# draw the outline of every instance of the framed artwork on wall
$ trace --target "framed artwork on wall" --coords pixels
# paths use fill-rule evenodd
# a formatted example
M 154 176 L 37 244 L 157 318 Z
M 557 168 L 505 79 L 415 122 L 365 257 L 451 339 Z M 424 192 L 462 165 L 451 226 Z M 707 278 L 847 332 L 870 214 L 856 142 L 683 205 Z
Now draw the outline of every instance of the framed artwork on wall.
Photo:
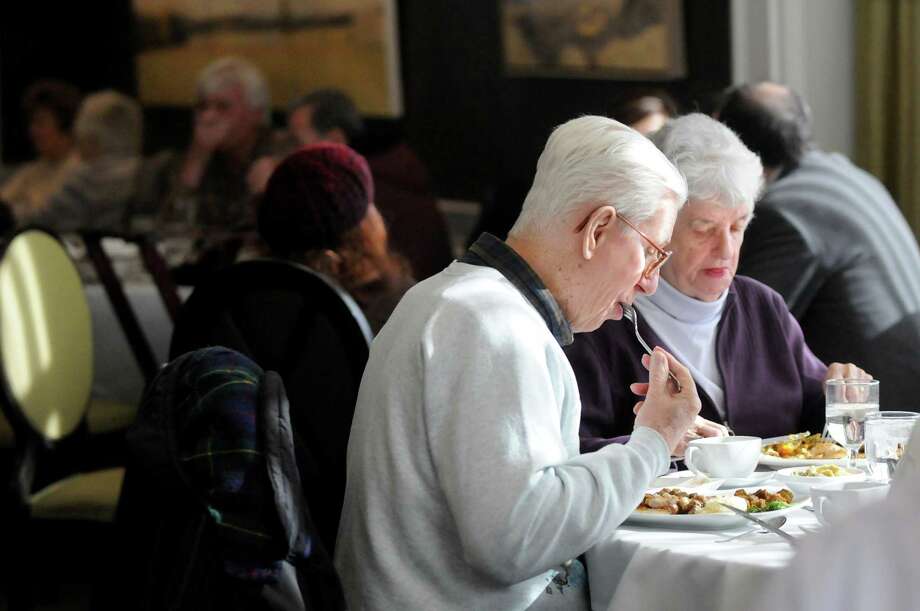
M 501 0 L 501 20 L 504 67 L 509 76 L 589 78 L 628 80 L 666 80 L 686 77 L 682 0 Z
M 181 106 L 194 104 L 197 73 L 214 59 L 229 55 L 247 58 L 261 69 L 269 82 L 273 105 L 282 109 L 293 99 L 314 89 L 331 87 L 343 90 L 351 96 L 365 115 L 395 118 L 403 113 L 395 0 L 133 0 L 138 46 L 135 59 L 140 100 L 146 105 Z

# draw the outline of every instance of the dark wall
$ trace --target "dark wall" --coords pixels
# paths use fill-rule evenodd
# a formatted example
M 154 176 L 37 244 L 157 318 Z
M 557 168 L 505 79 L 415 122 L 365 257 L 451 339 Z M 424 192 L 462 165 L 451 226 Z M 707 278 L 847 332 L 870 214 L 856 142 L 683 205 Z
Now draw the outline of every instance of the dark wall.
M 685 3 L 688 79 L 663 83 L 507 77 L 502 69 L 499 12 L 497 2 L 454 0 L 398 0 L 405 114 L 403 122 L 370 121 L 369 148 L 402 132 L 429 165 L 441 196 L 487 200 L 497 185 L 530 181 L 538 155 L 552 127 L 579 114 L 605 112 L 613 99 L 640 85 L 664 86 L 689 108 L 730 81 L 729 0 L 697 0 Z M 9 18 L 0 19 L 0 95 L 4 162 L 20 161 L 29 154 L 18 102 L 24 88 L 37 77 L 54 77 L 70 80 L 86 91 L 110 86 L 132 94 L 135 90 L 132 53 L 131 0 L 95 1 L 90 19 L 85 3 L 30 4 Z M 154 150 L 165 147 L 182 148 L 187 140 L 189 121 L 187 110 L 163 108 L 147 110 L 147 149 Z
M 85 92 L 112 87 L 128 94 L 134 94 L 136 89 L 132 57 L 132 17 L 130 0 L 95 0 L 91 3 L 77 2 L 7 2 L 0 17 L 0 109 L 2 113 L 2 138 L 3 162 L 9 163 L 19 162 L 32 156 L 25 121 L 21 113 L 21 97 L 26 87 L 38 78 L 54 78 L 71 82 Z
M 414 145 L 429 163 L 443 195 L 480 199 L 488 187 L 508 182 L 530 182 L 537 158 L 553 126 L 587 112 L 605 114 L 611 102 L 629 89 L 652 86 L 667 88 L 687 109 L 695 109 L 712 92 L 730 84 L 730 46 L 728 0 L 696 0 L 685 3 L 688 79 L 662 83 L 546 78 L 518 78 L 506 76 L 502 68 L 499 7 L 496 2 L 464 2 L 456 0 L 404 0 L 401 4 L 402 52 L 408 133 Z

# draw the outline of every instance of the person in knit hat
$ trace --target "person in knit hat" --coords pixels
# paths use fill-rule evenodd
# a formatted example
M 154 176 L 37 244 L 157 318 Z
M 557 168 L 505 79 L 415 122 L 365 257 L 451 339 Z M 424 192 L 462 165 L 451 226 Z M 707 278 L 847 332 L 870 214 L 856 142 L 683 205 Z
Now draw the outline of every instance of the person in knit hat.
M 320 143 L 299 149 L 282 161 L 269 178 L 258 212 L 258 232 L 273 256 L 301 263 L 336 280 L 360 305 L 375 333 L 381 328 L 403 294 L 414 282 L 405 259 L 390 251 L 386 226 L 374 202 L 374 184 L 366 159 L 346 145 L 333 143 Z

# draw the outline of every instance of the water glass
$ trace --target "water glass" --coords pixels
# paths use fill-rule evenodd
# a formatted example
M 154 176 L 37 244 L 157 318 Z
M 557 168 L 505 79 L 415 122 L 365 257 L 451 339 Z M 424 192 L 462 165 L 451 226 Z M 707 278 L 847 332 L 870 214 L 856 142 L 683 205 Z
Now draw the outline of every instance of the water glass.
M 879 411 L 879 380 L 832 379 L 825 382 L 827 433 L 838 443 L 846 448 L 848 452 L 847 466 L 851 468 L 855 467 L 857 453 L 865 438 L 865 423 L 868 416 Z
M 865 423 L 865 438 L 866 456 L 870 477 L 876 481 L 889 482 L 896 466 L 901 458 L 916 424 L 920 418 L 920 414 L 912 412 L 896 411 L 886 411 L 869 415 Z

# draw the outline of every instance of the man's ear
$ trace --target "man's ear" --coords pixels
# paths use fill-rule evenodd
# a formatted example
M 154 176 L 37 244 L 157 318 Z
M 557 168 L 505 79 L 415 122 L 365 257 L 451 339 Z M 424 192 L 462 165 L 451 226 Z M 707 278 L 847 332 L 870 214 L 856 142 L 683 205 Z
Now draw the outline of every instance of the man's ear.
M 587 260 L 592 259 L 599 246 L 604 243 L 612 237 L 612 232 L 615 228 L 616 210 L 613 206 L 605 205 L 594 210 L 589 217 L 582 234 L 582 256 Z

